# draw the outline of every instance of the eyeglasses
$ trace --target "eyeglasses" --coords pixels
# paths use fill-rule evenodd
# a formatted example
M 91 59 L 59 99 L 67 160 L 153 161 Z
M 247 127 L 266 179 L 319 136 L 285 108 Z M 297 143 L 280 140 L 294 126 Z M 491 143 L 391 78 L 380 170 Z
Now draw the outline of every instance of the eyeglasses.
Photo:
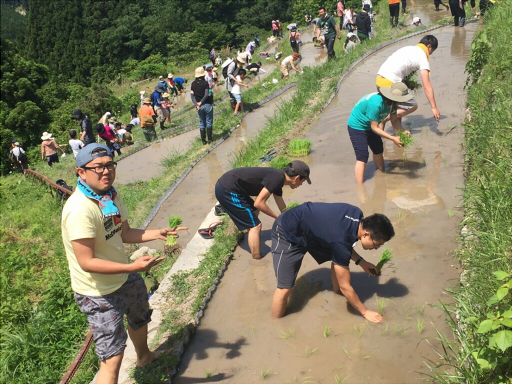
M 376 244 L 372 236 L 371 239 L 373 244 L 373 248 L 375 249 L 379 249 L 382 245 L 383 244 L 378 245 Z
M 104 165 L 99 165 L 92 167 L 82 167 L 83 169 L 90 170 L 94 172 L 99 174 L 103 173 L 106 168 L 108 171 L 112 171 L 116 169 L 117 165 L 117 163 L 116 162 L 112 162 Z

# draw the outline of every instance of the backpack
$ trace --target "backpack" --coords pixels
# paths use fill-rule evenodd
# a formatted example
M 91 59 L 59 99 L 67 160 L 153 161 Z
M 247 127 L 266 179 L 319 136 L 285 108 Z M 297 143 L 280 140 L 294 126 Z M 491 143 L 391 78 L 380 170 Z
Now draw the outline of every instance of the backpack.
M 71 191 L 73 190 L 73 188 L 67 185 L 65 181 L 61 179 L 60 179 L 55 182 L 55 183 L 60 186 Z M 60 190 L 57 190 L 57 193 L 59 200 L 66 200 L 69 196 L 70 195 L 66 194 Z
M 231 59 L 227 59 L 222 65 L 222 75 L 224 79 L 227 79 L 228 77 L 228 69 L 229 65 L 234 61 Z M 235 71 L 237 67 L 237 66 L 236 62 L 235 65 Z

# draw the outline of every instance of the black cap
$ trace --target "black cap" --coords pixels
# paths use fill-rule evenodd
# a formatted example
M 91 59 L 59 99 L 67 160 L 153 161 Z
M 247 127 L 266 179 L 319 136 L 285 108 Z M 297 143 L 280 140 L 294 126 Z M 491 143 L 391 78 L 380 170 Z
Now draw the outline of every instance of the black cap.
M 309 184 L 311 184 L 310 175 L 310 169 L 308 165 L 304 162 L 299 160 L 294 160 L 285 168 L 285 172 L 290 176 L 294 176 L 298 175 L 304 178 L 308 183 Z
M 72 117 L 70 118 L 75 119 L 83 119 L 84 115 L 81 109 L 75 109 L 73 112 Z
M 367 11 L 370 10 L 370 5 L 368 4 L 364 4 L 363 9 Z

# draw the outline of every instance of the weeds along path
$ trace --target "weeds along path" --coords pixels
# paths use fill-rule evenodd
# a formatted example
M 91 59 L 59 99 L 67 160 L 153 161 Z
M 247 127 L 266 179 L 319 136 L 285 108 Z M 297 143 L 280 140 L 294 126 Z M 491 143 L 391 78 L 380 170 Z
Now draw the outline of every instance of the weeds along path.
M 132 154 L 120 160 L 118 166 L 118 170 L 116 178 L 116 184 L 126 184 L 139 181 L 149 181 L 153 178 L 158 177 L 167 169 L 161 164 L 164 159 L 175 154 L 184 153 L 190 149 L 196 141 L 198 136 L 198 123 L 194 121 L 194 125 L 192 125 L 189 131 L 170 138 L 166 138 Z M 312 44 L 305 44 L 302 53 L 304 57 L 301 64 L 304 66 L 311 66 L 319 64 L 325 61 L 325 50 L 314 48 Z M 262 73 L 257 76 L 250 82 L 250 86 L 255 86 L 263 81 L 271 81 L 271 79 L 266 79 L 267 74 L 272 72 L 276 65 L 274 58 L 263 61 L 263 68 L 267 73 Z M 312 36 L 306 32 L 305 39 L 311 42 Z M 255 124 L 264 124 L 264 119 Z M 271 47 L 269 51 L 275 51 L 276 47 Z M 222 91 L 223 87 L 217 87 L 218 91 Z M 215 131 L 215 117 L 214 119 L 214 133 Z M 267 105 L 259 108 L 267 108 Z M 213 107 L 215 111 L 219 107 Z M 255 57 L 253 61 L 258 61 Z M 253 126 L 255 122 L 249 125 Z M 187 99 L 191 95 L 187 95 Z
M 375 75 L 381 63 L 398 48 L 418 43 L 420 36 L 406 39 L 379 51 L 361 63 L 343 82 L 338 95 L 305 135 L 312 143 L 312 153 L 304 159 L 310 166 L 313 184 L 294 190 L 287 189 L 284 195 L 285 201 L 311 201 L 346 202 L 360 206 L 366 215 L 376 212 L 386 213 L 395 227 L 396 235 L 386 246 L 394 254 L 394 264 L 377 279 L 366 275 L 352 264 L 352 284 L 367 308 L 384 312 L 384 324 L 370 325 L 348 305 L 345 299 L 331 292 L 330 265 L 317 265 L 309 255 L 305 258 L 289 303 L 287 316 L 278 320 L 272 319 L 270 309 L 275 280 L 270 251 L 270 229 L 273 221 L 263 215 L 263 261 L 251 260 L 246 242 L 241 244 L 211 301 L 193 340 L 182 357 L 179 372 L 172 383 L 202 382 L 207 371 L 214 377 L 226 377 L 229 383 L 250 383 L 262 380 L 272 383 L 295 382 L 327 383 L 337 382 L 352 383 L 421 383 L 424 379 L 420 373 L 425 359 L 437 359 L 426 338 L 436 347 L 436 328 L 445 330 L 444 313 L 431 307 L 446 298 L 442 291 L 457 282 L 458 268 L 453 258 L 461 215 L 457 207 L 461 200 L 460 189 L 464 182 L 462 173 L 463 161 L 461 150 L 465 104 L 464 71 L 477 26 L 474 22 L 464 28 L 444 27 L 432 32 L 439 40 L 439 48 L 431 57 L 432 81 L 442 118 L 437 125 L 422 89 L 416 94 L 419 109 L 403 122 L 412 129 L 416 144 L 407 150 L 405 164 L 402 150 L 385 140 L 386 175 L 376 171 L 370 160 L 364 187 L 357 190 L 354 179 L 355 156 L 347 133 L 346 122 L 353 106 L 363 95 L 375 91 Z M 381 251 L 363 251 L 358 244 L 356 249 L 369 261 L 377 263 Z

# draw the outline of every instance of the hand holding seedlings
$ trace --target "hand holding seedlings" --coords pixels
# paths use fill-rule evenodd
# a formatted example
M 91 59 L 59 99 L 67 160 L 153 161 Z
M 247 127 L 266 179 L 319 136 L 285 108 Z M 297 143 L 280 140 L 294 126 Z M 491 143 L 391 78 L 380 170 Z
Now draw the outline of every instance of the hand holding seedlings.
M 377 272 L 378 270 L 378 275 L 382 274 L 381 273 L 381 271 L 384 265 L 392 259 L 392 252 L 387 249 L 385 250 L 384 250 L 378 263 L 376 267 Z
M 182 219 L 177 216 L 169 216 L 169 227 L 161 229 L 161 239 L 166 240 L 166 245 L 171 246 L 176 244 L 176 238 L 179 237 L 178 231 L 184 230 L 188 230 L 188 227 L 177 227 L 182 223 Z

